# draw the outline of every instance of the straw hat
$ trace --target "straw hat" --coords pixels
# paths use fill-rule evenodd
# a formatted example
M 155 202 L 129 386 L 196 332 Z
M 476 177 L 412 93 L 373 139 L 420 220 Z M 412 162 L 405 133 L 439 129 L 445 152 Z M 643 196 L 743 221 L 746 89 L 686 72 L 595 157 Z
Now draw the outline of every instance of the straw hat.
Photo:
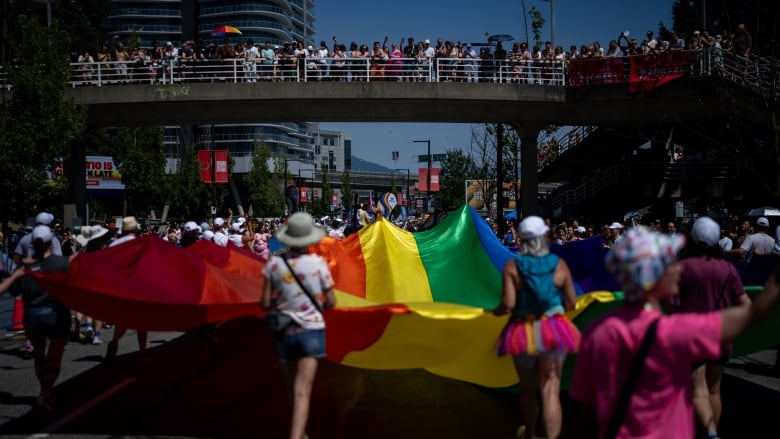
M 140 226 L 137 220 L 134 216 L 129 216 L 124 218 L 123 217 L 122 226 L 122 232 L 134 232 L 139 230 Z
M 323 228 L 315 225 L 312 216 L 306 212 L 298 212 L 290 216 L 287 224 L 278 232 L 276 237 L 278 241 L 290 247 L 301 248 L 309 246 L 317 243 L 325 236 L 325 232 Z

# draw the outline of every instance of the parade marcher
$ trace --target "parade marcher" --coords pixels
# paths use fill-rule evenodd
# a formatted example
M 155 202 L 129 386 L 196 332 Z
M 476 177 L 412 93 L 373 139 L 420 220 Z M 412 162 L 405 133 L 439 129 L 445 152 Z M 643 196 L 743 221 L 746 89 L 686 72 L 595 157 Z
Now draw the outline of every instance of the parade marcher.
M 110 248 L 125 243 L 137 238 L 137 236 L 140 232 L 140 226 L 137 220 L 134 216 L 129 216 L 122 219 L 122 232 L 121 236 L 110 244 Z M 120 339 L 126 332 L 128 328 L 118 326 L 114 328 L 114 333 L 112 339 L 108 344 L 105 360 L 110 362 L 115 360 L 118 352 L 118 344 Z M 137 330 L 137 336 L 139 351 L 142 355 L 146 353 L 147 346 L 148 332 L 144 330 Z
M 260 304 L 263 309 L 270 310 L 267 320 L 271 321 L 273 311 L 281 318 L 273 320 L 281 323 L 272 328 L 275 352 L 287 381 L 289 402 L 292 410 L 290 439 L 302 439 L 307 437 L 305 432 L 309 412 L 311 392 L 317 369 L 319 359 L 325 357 L 325 322 L 323 310 L 335 307 L 334 282 L 327 263 L 321 256 L 307 252 L 308 247 L 319 242 L 325 235 L 324 229 L 314 224 L 312 216 L 306 212 L 298 212 L 289 217 L 288 223 L 277 233 L 277 239 L 288 247 L 288 251 L 280 256 L 272 256 L 264 270 L 266 281 Z M 287 319 L 287 325 L 280 322 Z
M 507 262 L 503 269 L 503 294 L 501 302 L 492 312 L 496 315 L 512 314 L 496 344 L 496 350 L 499 355 L 512 355 L 520 383 L 520 415 L 527 433 L 534 437 L 539 408 L 537 399 L 541 391 L 542 415 L 546 438 L 558 438 L 562 427 L 562 409 L 560 399 L 560 381 L 563 364 L 567 354 L 578 350 L 580 333 L 563 313 L 574 308 L 576 297 L 572 275 L 566 262 L 555 254 L 550 253 L 546 237 L 549 228 L 539 216 L 528 216 L 519 225 L 519 254 Z
M 106 248 L 111 243 L 112 237 L 108 229 L 100 225 L 82 227 L 81 234 L 76 238 L 82 252 L 88 253 Z M 75 312 L 74 328 L 75 336 L 80 341 L 91 343 L 94 345 L 102 344 L 102 338 L 101 334 L 104 326 L 104 322 L 94 319 L 79 312 Z M 74 254 L 71 259 L 76 258 Z
M 751 301 L 746 293 L 739 274 L 735 266 L 724 258 L 723 252 L 718 244 L 722 229 L 715 221 L 708 217 L 700 217 L 695 221 L 691 230 L 691 243 L 687 245 L 685 258 L 681 260 L 682 271 L 680 279 L 680 294 L 670 298 L 671 310 L 675 312 L 702 312 L 715 311 L 732 306 L 750 307 Z M 722 407 L 720 393 L 720 385 L 725 365 L 728 361 L 732 350 L 731 344 L 727 343 L 722 346 L 722 353 L 718 360 L 694 364 L 693 379 L 693 405 L 700 425 L 706 429 L 709 438 L 717 437 L 717 426 L 721 417 Z
M 29 233 L 23 236 L 22 236 L 14 250 L 13 260 L 18 265 L 22 259 L 26 257 L 32 256 L 33 252 L 32 241 L 32 237 Z M 51 228 L 51 224 L 55 217 L 51 213 L 45 212 L 41 212 L 36 215 L 34 227 L 40 225 L 44 225 Z M 52 240 L 52 253 L 58 256 L 62 256 L 61 243 L 55 234 Z
M 13 295 L 21 295 L 24 305 L 23 323 L 26 336 L 33 346 L 35 372 L 40 385 L 40 391 L 37 401 L 38 407 L 49 411 L 53 410 L 54 396 L 53 388 L 60 372 L 63 353 L 70 332 L 71 316 L 70 310 L 44 290 L 31 276 L 24 275 L 24 269 L 42 272 L 63 272 L 68 270 L 70 260 L 66 257 L 52 254 L 52 243 L 55 235 L 47 225 L 38 225 L 30 232 L 33 256 L 23 258 L 21 262 L 22 266 L 0 284 L 0 295 L 10 288 Z
M 722 355 L 722 342 L 732 342 L 752 325 L 768 317 L 780 298 L 780 264 L 750 307 L 731 307 L 716 312 L 663 314 L 660 303 L 665 297 L 678 294 L 681 268 L 676 255 L 684 243 L 684 236 L 677 234 L 664 234 L 635 228 L 628 231 L 607 254 L 605 264 L 622 286 L 625 299 L 624 305 L 591 322 L 585 330 L 576 363 L 569 394 L 572 400 L 580 404 L 577 421 L 566 425 L 572 427 L 571 438 L 634 438 L 639 437 L 694 438 L 694 417 L 691 393 L 691 363 L 715 361 Z
M 226 247 L 229 240 L 228 235 L 226 234 L 224 229 L 225 225 L 225 221 L 222 217 L 218 217 L 214 219 L 214 233 L 213 240 L 216 244 L 221 246 Z

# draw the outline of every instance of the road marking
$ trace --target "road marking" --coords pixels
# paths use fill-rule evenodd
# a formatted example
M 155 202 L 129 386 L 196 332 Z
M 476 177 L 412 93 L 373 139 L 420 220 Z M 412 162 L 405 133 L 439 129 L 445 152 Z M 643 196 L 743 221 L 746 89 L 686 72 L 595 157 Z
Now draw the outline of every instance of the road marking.
M 130 377 L 118 383 L 93 399 L 84 404 L 83 404 L 56 421 L 41 429 L 40 433 L 44 433 L 46 434 L 55 432 L 93 408 L 115 394 L 135 381 L 136 377 Z

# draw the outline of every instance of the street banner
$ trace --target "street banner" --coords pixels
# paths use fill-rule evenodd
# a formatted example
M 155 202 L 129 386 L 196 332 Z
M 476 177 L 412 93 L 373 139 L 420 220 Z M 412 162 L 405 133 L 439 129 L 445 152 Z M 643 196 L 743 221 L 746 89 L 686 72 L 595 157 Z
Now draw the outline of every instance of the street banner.
M 214 155 L 215 171 L 215 183 L 228 183 L 228 150 L 213 150 Z
M 307 203 L 307 188 L 303 187 L 299 187 L 298 190 L 300 198 L 299 197 L 299 202 L 303 203 Z
M 418 191 L 428 192 L 427 183 L 428 168 L 418 168 Z M 439 182 L 440 168 L 431 168 L 431 187 L 430 192 L 439 192 Z
M 633 93 L 649 91 L 665 84 L 684 75 L 689 70 L 691 61 L 691 51 L 674 50 L 656 54 L 630 57 L 631 63 L 629 83 L 629 92 Z
M 339 196 L 337 192 L 333 192 L 331 196 L 331 205 L 333 205 L 334 206 L 339 204 Z
M 211 160 L 211 150 L 198 150 L 199 171 L 201 180 L 205 183 L 212 183 Z

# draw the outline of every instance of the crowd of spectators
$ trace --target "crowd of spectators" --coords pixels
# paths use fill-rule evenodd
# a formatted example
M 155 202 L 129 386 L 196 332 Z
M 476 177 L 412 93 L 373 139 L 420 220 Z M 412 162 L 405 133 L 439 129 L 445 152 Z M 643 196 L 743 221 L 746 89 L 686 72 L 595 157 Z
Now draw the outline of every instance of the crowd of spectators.
M 625 31 L 604 46 L 598 41 L 565 49 L 548 41 L 540 45 L 517 40 L 505 47 L 504 42 L 472 44 L 438 38 L 434 44 L 428 39 L 403 38 L 396 42 L 388 42 L 388 38 L 368 44 L 340 42 L 334 37 L 331 45 L 322 40 L 316 48 L 294 40 L 279 45 L 268 42 L 256 43 L 251 39 L 232 40 L 225 38 L 221 44 L 206 44 L 200 40 L 188 40 L 176 45 L 169 41 L 160 46 L 156 41 L 146 48 L 133 44 L 129 51 L 116 35 L 112 42 L 101 46 L 96 53 L 86 50 L 71 59 L 79 64 L 80 80 L 85 83 L 95 82 L 98 66 L 103 78 L 115 82 L 152 82 L 175 77 L 180 81 L 207 82 L 226 80 L 226 76 L 234 74 L 246 82 L 294 80 L 365 81 L 404 81 L 508 82 L 538 84 L 563 83 L 569 61 L 654 54 L 677 50 L 687 50 L 722 71 L 723 53 L 730 52 L 743 57 L 749 57 L 753 42 L 744 25 L 740 23 L 735 32 L 723 36 L 704 29 L 685 36 L 674 32 L 664 39 L 649 30 L 641 41 Z

